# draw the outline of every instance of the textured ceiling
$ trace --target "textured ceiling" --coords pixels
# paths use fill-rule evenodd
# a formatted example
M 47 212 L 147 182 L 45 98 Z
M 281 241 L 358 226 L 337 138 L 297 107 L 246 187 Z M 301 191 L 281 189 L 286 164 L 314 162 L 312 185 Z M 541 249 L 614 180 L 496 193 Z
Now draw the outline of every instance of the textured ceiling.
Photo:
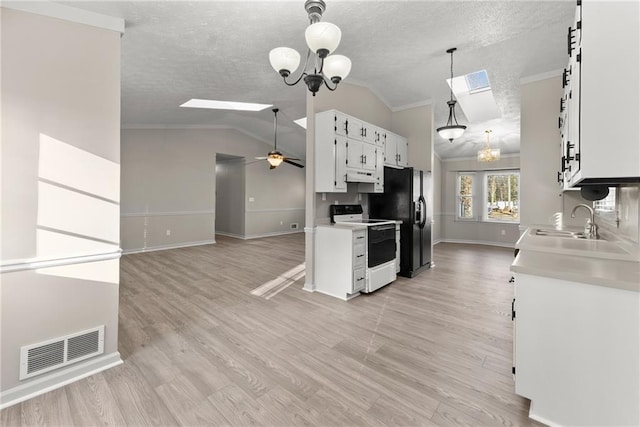
M 342 41 L 337 52 L 351 58 L 354 67 L 346 81 L 370 87 L 392 110 L 431 100 L 435 107 L 435 127 L 445 124 L 447 117 L 449 57 L 444 50 L 455 45 L 454 74 L 459 75 L 482 69 L 487 70 L 502 118 L 482 123 L 469 123 L 458 108 L 458 121 L 469 126 L 465 135 L 452 143 L 435 136 L 436 152 L 443 158 L 474 156 L 485 140 L 484 129 L 492 129 L 492 146 L 500 147 L 503 153 L 519 153 L 520 103 L 520 78 L 560 69 L 566 64 L 565 35 L 575 10 L 575 1 L 371 1 L 327 0 L 327 9 L 322 20 L 334 23 L 342 29 Z M 149 1 L 115 2 L 109 1 L 65 2 L 72 6 L 126 19 L 126 32 L 122 39 L 122 121 L 124 127 L 151 126 L 235 127 L 268 142 L 272 140 L 273 120 L 270 109 L 260 112 L 239 112 L 178 108 L 191 97 L 276 104 L 280 109 L 278 139 L 279 148 L 295 156 L 304 156 L 304 130 L 290 121 L 305 116 L 305 86 L 286 87 L 269 64 L 268 53 L 272 48 L 284 45 L 305 53 L 304 31 L 308 23 L 303 1 L 272 1 L 208 1 L 186 2 Z

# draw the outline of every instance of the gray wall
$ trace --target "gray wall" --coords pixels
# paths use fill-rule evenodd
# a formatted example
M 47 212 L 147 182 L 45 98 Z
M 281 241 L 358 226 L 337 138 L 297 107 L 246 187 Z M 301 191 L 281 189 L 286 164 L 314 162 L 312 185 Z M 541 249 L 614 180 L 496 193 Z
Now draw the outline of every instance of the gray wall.
M 432 171 L 433 155 L 433 139 L 434 135 L 433 124 L 433 110 L 431 105 L 425 105 L 392 112 L 392 131 L 405 137 L 408 139 L 409 148 L 408 152 L 409 165 L 419 170 L 428 171 Z
M 41 390 L 95 369 L 102 369 L 121 360 L 117 351 L 118 319 L 120 104 L 120 33 L 62 20 L 1 8 L 2 65 L 1 99 L 2 121 L 2 219 L 1 223 L 2 263 L 0 354 L 1 361 L 0 386 L 4 403 Z M 20 347 L 92 328 L 105 324 L 105 356 L 19 382 L 19 361 Z M 85 256 L 92 256 L 95 262 L 80 262 Z M 47 262 L 50 267 L 42 268 L 40 262 Z
M 264 156 L 271 146 L 233 129 L 123 129 L 122 134 L 122 219 L 121 236 L 123 249 L 130 252 L 209 243 L 215 242 L 216 188 L 216 154 L 220 153 L 241 157 L 250 163 L 245 168 L 245 210 L 239 213 L 244 222 L 243 239 L 289 232 L 289 224 L 295 222 L 302 223 L 304 216 L 304 170 L 288 165 L 284 165 L 270 171 L 266 162 L 251 163 L 255 156 Z M 249 201 L 250 196 L 254 198 L 254 202 Z
M 465 242 L 509 246 L 513 246 L 519 237 L 519 224 L 476 221 L 456 221 L 457 191 L 457 171 L 479 171 L 497 169 L 518 169 L 520 165 L 520 157 L 504 157 L 497 161 L 489 163 L 481 163 L 474 159 L 448 159 L 442 161 L 442 197 L 443 219 L 441 228 L 442 236 L 442 241 L 453 242 Z
M 231 157 L 218 154 L 216 157 L 216 173 L 215 228 L 216 233 L 237 237 L 242 237 L 245 233 L 245 224 L 244 217 L 241 213 L 245 211 L 245 162 L 244 158 Z

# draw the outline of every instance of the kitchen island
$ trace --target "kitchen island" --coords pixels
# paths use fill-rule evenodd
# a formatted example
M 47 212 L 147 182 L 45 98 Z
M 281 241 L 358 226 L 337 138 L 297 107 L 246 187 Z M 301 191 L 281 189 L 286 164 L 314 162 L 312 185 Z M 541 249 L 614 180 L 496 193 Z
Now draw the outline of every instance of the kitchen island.
M 516 393 L 531 400 L 530 417 L 550 425 L 640 425 L 640 264 L 637 257 L 637 248 L 624 242 L 537 235 L 536 230 L 542 227 L 532 227 L 525 231 L 516 245 L 519 252 L 511 268 L 515 276 L 514 323 L 514 356 Z

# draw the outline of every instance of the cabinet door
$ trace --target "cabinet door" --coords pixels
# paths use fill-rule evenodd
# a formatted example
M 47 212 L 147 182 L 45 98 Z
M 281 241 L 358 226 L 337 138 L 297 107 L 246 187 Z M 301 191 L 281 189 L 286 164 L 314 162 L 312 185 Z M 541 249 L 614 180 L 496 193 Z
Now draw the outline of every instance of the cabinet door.
M 362 122 L 353 118 L 349 117 L 346 119 L 347 137 L 351 139 L 362 140 L 362 132 L 363 134 Z
M 366 269 L 364 267 L 353 270 L 352 292 L 350 293 L 354 293 L 365 289 L 366 279 Z
M 376 162 L 377 148 L 374 144 L 362 143 L 363 150 L 362 148 L 363 158 L 363 162 L 362 164 L 364 169 L 368 171 L 376 171 Z
M 376 139 L 376 134 L 377 128 L 374 126 L 370 124 L 363 122 L 362 129 L 362 137 L 363 141 L 373 144 L 375 143 Z
M 346 191 L 347 187 L 346 178 L 347 139 L 344 137 L 336 136 L 335 140 L 334 157 L 335 162 L 334 167 L 335 172 L 334 191 Z
M 347 160 L 346 164 L 348 168 L 354 169 L 358 169 L 362 170 L 364 161 L 363 150 L 363 142 L 357 140 L 349 139 L 347 141 Z
M 346 136 L 347 136 L 348 130 L 348 124 L 349 120 L 347 116 L 341 113 L 337 113 L 336 112 L 334 122 L 335 120 L 334 130 L 337 135 Z
M 397 145 L 396 135 L 389 133 L 388 132 L 385 143 L 384 156 L 384 165 L 396 167 L 397 155 Z
M 399 166 L 404 167 L 408 166 L 408 140 L 403 137 L 397 137 L 397 145 L 396 143 L 397 157 L 396 164 Z

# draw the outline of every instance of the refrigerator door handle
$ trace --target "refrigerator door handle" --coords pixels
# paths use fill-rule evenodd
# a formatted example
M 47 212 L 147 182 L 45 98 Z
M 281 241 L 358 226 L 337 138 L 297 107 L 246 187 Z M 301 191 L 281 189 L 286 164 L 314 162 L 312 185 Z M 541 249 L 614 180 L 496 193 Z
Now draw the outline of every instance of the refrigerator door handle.
M 424 228 L 426 224 L 427 215 L 426 214 L 427 207 L 425 198 L 421 195 L 420 196 L 419 201 L 420 209 L 419 207 L 420 215 L 420 219 L 419 224 L 420 228 Z
M 414 202 L 413 201 L 414 220 L 414 224 L 420 224 L 422 215 L 421 214 L 421 205 L 419 200 L 418 203 Z

